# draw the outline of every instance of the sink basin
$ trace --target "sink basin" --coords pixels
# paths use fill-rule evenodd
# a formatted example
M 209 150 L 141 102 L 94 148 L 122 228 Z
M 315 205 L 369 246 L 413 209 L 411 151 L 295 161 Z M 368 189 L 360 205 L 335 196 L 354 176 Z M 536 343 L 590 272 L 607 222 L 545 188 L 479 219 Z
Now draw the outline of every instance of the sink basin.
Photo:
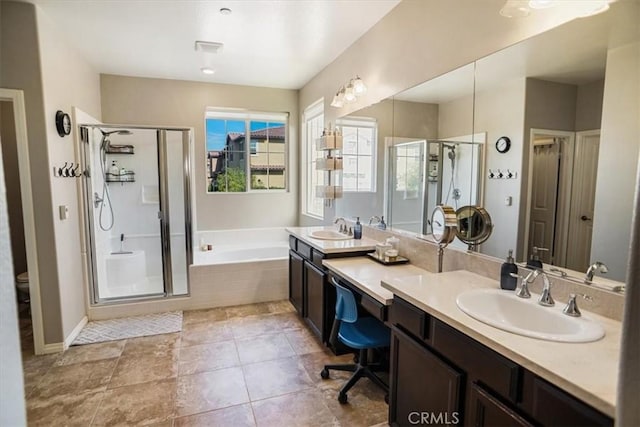
M 309 232 L 309 236 L 316 239 L 325 240 L 348 240 L 353 238 L 353 237 L 338 232 L 333 230 L 317 230 L 310 233 Z
M 538 339 L 560 342 L 588 342 L 600 340 L 605 334 L 603 327 L 599 324 L 584 317 L 572 317 L 562 313 L 564 304 L 557 304 L 553 307 L 543 307 L 538 304 L 538 295 L 533 294 L 529 300 L 517 297 L 514 292 L 495 289 L 479 289 L 461 293 L 457 298 L 456 303 L 463 312 L 476 319 L 491 326 L 517 334 Z

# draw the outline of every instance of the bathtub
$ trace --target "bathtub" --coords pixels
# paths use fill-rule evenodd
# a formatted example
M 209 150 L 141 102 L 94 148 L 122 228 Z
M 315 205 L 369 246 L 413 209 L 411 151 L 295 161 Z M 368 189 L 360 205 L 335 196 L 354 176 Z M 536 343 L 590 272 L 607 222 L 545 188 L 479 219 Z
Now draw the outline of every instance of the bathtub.
M 189 268 L 191 295 L 199 297 L 193 308 L 237 305 L 279 300 L 288 298 L 288 234 L 283 228 L 274 228 L 210 231 L 195 233 L 194 244 L 193 263 Z M 211 245 L 213 249 L 209 251 L 201 251 L 202 244 Z

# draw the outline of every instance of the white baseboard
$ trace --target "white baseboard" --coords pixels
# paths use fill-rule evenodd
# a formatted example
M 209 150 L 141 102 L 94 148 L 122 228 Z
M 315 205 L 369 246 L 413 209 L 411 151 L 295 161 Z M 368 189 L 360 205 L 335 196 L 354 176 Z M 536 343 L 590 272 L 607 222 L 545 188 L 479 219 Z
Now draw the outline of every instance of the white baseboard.
M 81 320 L 71 332 L 64 342 L 64 346 L 63 350 L 65 350 L 69 348 L 69 347 L 75 339 L 80 333 L 83 327 L 87 324 L 88 320 L 87 316 L 84 316 Z
M 59 353 L 64 351 L 65 349 L 65 343 L 63 342 L 60 342 L 56 343 L 44 344 L 43 350 L 41 354 L 46 354 Z

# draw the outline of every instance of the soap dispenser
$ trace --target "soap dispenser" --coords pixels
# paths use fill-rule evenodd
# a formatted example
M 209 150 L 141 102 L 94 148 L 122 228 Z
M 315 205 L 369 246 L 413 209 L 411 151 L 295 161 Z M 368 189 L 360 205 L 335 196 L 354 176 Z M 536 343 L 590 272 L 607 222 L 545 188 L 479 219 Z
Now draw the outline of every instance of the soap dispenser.
M 382 216 L 380 222 L 378 223 L 377 228 L 381 230 L 386 230 L 386 224 L 384 220 L 384 216 Z
M 548 250 L 545 248 L 534 247 L 532 249 L 532 253 L 530 258 L 527 262 L 527 267 L 537 269 L 541 269 L 543 268 L 543 264 L 539 257 L 538 251 Z
M 113 160 L 110 168 L 109 169 L 109 174 L 112 175 L 112 179 L 116 179 L 114 178 L 120 175 L 120 171 L 115 160 Z
M 517 278 L 510 275 L 518 273 L 518 268 L 514 261 L 513 255 L 513 251 L 511 248 L 508 252 L 508 256 L 505 262 L 501 265 L 500 284 L 501 289 L 508 290 L 515 290 L 517 286 Z
M 360 220 L 358 216 L 355 224 L 354 227 L 353 235 L 354 233 L 354 239 L 361 239 L 362 237 L 362 225 L 360 222 Z

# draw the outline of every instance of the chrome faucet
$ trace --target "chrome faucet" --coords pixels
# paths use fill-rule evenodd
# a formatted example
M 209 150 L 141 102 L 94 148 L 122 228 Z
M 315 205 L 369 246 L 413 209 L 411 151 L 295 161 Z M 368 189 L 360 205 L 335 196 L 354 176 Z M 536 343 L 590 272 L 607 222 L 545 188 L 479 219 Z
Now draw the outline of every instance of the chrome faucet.
M 337 223 L 342 222 L 339 227 L 339 232 L 342 233 L 346 234 L 348 230 L 346 223 L 346 221 L 343 217 L 339 217 L 334 220 L 334 224 L 339 224 Z
M 516 296 L 523 298 L 530 298 L 531 296 L 528 287 L 531 284 L 536 280 L 538 276 L 542 275 L 544 285 L 542 293 L 538 301 L 539 304 L 545 306 L 553 306 L 555 303 L 551 295 L 550 289 L 551 287 L 551 282 L 545 272 L 539 269 L 533 269 L 528 275 L 523 277 L 511 272 L 511 277 L 521 278 L 521 286 L 516 292 Z
M 598 271 L 604 274 L 604 273 L 608 273 L 608 268 L 603 262 L 597 261 L 592 264 L 591 264 L 587 270 L 584 282 L 588 284 L 591 284 L 593 280 L 593 277 L 596 271 Z
M 378 224 L 381 222 L 381 218 L 379 216 L 375 215 L 369 219 L 369 221 L 368 225 L 372 225 L 372 223 L 375 219 L 377 225 Z
M 569 316 L 576 317 L 580 317 L 581 313 L 577 305 L 576 298 L 578 295 L 585 299 L 591 301 L 594 299 L 586 294 L 579 294 L 581 293 L 576 294 L 572 293 L 569 297 L 570 297 L 566 307 L 563 309 L 563 313 Z
M 542 275 L 543 283 L 543 288 L 542 293 L 537 303 L 543 306 L 550 307 L 556 305 L 551 295 L 551 282 L 548 277 L 546 273 L 542 271 L 540 274 Z

